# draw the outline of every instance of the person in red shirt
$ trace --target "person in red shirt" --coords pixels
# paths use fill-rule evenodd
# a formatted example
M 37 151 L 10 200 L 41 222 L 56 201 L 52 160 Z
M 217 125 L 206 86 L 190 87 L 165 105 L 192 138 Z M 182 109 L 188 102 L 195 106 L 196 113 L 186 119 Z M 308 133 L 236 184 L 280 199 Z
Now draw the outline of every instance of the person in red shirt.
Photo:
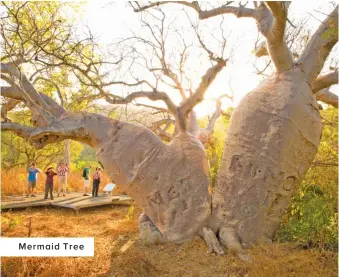
M 48 199 L 48 192 L 50 192 L 50 197 L 52 201 L 54 199 L 53 194 L 53 189 L 54 181 L 53 179 L 56 174 L 57 176 L 57 173 L 53 171 L 53 167 L 49 167 L 45 173 L 46 175 L 45 192 L 44 200 Z
M 101 173 L 101 168 L 97 167 L 95 173 L 93 175 L 93 182 L 92 197 L 98 197 L 98 192 L 100 183 Z
M 65 196 L 67 183 L 66 184 L 68 170 L 68 166 L 65 163 L 61 162 L 59 166 L 57 171 L 58 179 L 58 198 L 60 195 L 61 191 L 63 191 L 63 196 Z

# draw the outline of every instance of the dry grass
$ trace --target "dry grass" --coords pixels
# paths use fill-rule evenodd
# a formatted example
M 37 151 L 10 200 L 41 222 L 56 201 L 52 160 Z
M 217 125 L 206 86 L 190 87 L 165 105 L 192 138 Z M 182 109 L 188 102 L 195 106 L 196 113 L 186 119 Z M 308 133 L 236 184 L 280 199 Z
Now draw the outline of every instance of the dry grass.
M 128 218 L 129 207 L 123 206 L 115 206 L 84 210 L 78 215 L 72 211 L 52 208 L 10 212 L 2 213 L 8 220 L 2 224 L 2 236 L 26 236 L 28 231 L 26 226 L 28 222 L 28 218 L 32 216 L 32 237 L 56 237 L 60 236 L 75 237 L 95 237 L 95 257 L 63 258 L 41 258 L 37 257 L 9 258 L 2 258 L 2 277 L 24 277 L 28 276 L 51 277 L 79 277 L 90 276 L 109 277 L 174 277 L 178 276 L 203 277 L 337 277 L 337 253 L 317 249 L 305 250 L 290 244 L 274 244 L 270 246 L 256 248 L 250 251 L 253 260 L 252 264 L 245 264 L 231 255 L 221 256 L 206 253 L 207 249 L 203 241 L 199 238 L 181 245 L 171 243 L 167 244 L 147 246 L 137 240 L 138 235 L 136 217 L 140 211 L 135 212 L 134 218 Z M 9 222 L 15 222 L 12 226 Z
M 27 183 L 27 174 L 26 169 L 15 168 L 11 170 L 7 171 L 2 170 L 1 175 L 1 191 L 2 197 L 10 195 L 23 195 L 26 193 Z M 68 181 L 67 190 L 72 192 L 83 191 L 83 183 L 82 172 L 78 171 L 79 172 L 72 172 L 68 177 Z M 36 192 L 43 192 L 46 178 L 46 174 L 42 173 L 38 175 L 38 179 L 37 183 Z M 108 183 L 110 183 L 110 178 L 103 172 L 100 188 L 101 189 Z M 58 184 L 56 176 L 55 181 L 54 189 L 57 190 Z

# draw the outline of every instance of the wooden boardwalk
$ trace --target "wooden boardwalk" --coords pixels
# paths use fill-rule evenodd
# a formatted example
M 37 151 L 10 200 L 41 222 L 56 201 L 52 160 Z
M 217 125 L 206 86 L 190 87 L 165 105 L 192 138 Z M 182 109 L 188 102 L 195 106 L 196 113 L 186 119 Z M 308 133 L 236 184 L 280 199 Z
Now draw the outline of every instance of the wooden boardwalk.
M 132 199 L 126 195 L 113 196 L 109 195 L 102 194 L 97 197 L 83 196 L 83 193 L 74 192 L 72 193 L 67 193 L 66 196 L 54 197 L 54 200 L 49 199 L 44 201 L 44 194 L 36 194 L 36 197 L 27 197 L 17 196 L 7 197 L 7 199 L 1 200 L 1 209 L 16 209 L 32 207 L 45 206 L 53 206 L 69 208 L 76 210 L 84 208 L 99 206 L 122 203 L 125 204 L 132 204 Z

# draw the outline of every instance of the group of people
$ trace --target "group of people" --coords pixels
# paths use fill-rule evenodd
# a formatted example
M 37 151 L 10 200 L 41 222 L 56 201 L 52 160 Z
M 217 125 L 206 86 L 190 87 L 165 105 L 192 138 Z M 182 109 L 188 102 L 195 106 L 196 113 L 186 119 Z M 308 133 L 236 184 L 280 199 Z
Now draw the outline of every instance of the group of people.
M 56 173 L 53 167 L 47 168 L 46 173 L 45 192 L 44 199 L 48 199 L 48 195 L 49 193 L 52 200 L 54 199 L 53 193 L 54 183 L 54 177 L 58 175 L 58 198 L 62 192 L 64 197 L 66 194 L 67 178 L 69 171 L 69 166 L 65 163 L 61 162 L 58 167 Z M 43 171 L 37 168 L 35 163 L 32 163 L 28 170 L 28 179 L 27 196 L 35 197 L 34 190 L 36 186 L 37 180 L 37 174 Z M 101 178 L 101 168 L 97 167 L 93 175 L 93 180 L 92 197 L 97 197 Z M 84 196 L 89 196 L 87 193 L 90 183 L 90 172 L 91 166 L 87 166 L 83 171 L 84 187 Z
M 97 166 L 93 175 L 92 193 L 92 197 L 98 197 L 98 194 L 101 177 L 101 168 Z M 83 196 L 89 196 L 87 193 L 90 183 L 90 172 L 91 166 L 87 166 L 83 171 L 84 185 L 84 192 Z

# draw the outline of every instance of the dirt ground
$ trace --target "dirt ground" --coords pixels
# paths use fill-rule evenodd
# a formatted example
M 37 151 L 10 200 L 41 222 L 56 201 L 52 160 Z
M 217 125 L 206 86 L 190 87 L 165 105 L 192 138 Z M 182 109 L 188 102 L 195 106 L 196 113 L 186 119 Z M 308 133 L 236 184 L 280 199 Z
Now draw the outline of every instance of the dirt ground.
M 92 276 L 107 277 L 177 277 L 185 276 L 196 277 L 337 277 L 337 253 L 318 249 L 305 250 L 293 244 L 275 244 L 250 250 L 253 262 L 249 264 L 240 261 L 230 254 L 223 256 L 208 254 L 204 242 L 199 238 L 181 245 L 167 244 L 147 246 L 138 240 L 137 219 L 139 212 L 132 207 L 113 205 L 104 207 L 81 210 L 78 215 L 73 210 L 50 208 L 38 208 L 18 211 L 2 212 L 2 218 L 1 235 L 8 237 L 26 237 L 28 233 L 28 223 L 30 217 L 32 222 L 31 237 L 95 237 L 95 257 L 66 258 L 44 257 L 1 258 L 1 277 L 30 277 L 34 276 L 45 277 L 88 277 Z

